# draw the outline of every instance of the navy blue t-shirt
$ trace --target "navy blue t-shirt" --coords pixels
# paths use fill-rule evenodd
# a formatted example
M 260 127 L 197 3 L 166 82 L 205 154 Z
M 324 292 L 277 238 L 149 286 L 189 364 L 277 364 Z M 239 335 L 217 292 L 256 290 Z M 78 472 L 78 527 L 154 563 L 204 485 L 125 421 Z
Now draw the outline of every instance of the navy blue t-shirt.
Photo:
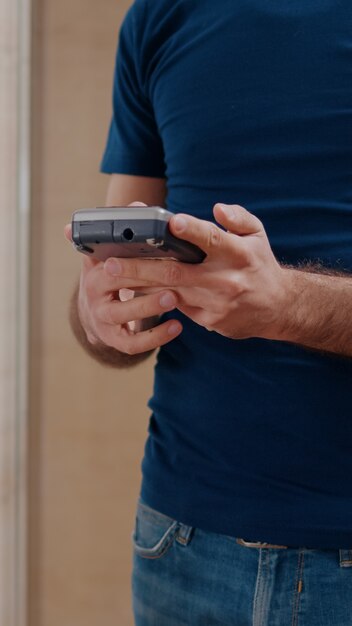
M 262 220 L 277 259 L 284 263 L 319 262 L 329 268 L 352 272 L 352 1 L 346 0 L 137 0 L 126 16 L 120 35 L 113 94 L 114 113 L 102 166 L 104 172 L 167 178 L 167 208 L 174 212 L 185 212 L 212 221 L 212 206 L 217 202 L 243 205 Z M 284 342 L 259 339 L 232 340 L 208 331 L 176 312 L 184 327 L 182 335 L 158 351 L 151 418 L 143 463 L 142 497 L 149 505 L 182 522 L 214 532 L 285 545 L 330 548 L 352 548 L 352 360 L 324 354 Z M 163 318 L 176 317 L 174 311 Z

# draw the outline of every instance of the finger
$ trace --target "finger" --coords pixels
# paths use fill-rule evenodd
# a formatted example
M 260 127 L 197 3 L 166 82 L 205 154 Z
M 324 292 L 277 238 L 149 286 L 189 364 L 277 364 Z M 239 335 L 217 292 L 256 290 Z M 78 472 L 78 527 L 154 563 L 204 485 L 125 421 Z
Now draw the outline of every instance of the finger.
M 163 286 L 168 287 L 181 286 L 190 286 L 196 284 L 199 277 L 199 267 L 195 265 L 183 263 L 176 261 L 160 260 L 109 258 L 104 265 L 104 269 L 107 275 L 118 280 L 127 280 L 131 282 L 131 288 L 137 284 L 140 286 Z
M 130 207 L 135 206 L 144 206 L 144 207 L 148 206 L 148 205 L 142 202 L 138 201 L 135 201 L 127 205 L 128 206 Z
M 83 271 L 84 273 L 89 271 L 93 268 L 97 268 L 99 271 L 99 265 L 101 270 L 103 267 L 103 262 L 96 258 L 92 256 L 86 254 L 82 254 L 82 265 Z
M 150 285 L 141 283 L 141 281 L 130 278 L 126 278 L 118 276 L 113 276 L 104 270 L 104 262 L 95 260 L 92 258 L 84 255 L 83 264 L 83 273 L 86 283 L 86 287 L 94 298 L 99 297 L 110 298 L 111 295 L 122 290 L 127 290 L 144 293 L 149 293 L 151 290 L 155 292 L 160 291 L 160 287 L 150 287 Z M 91 265 L 95 262 L 95 267 Z
M 189 215 L 179 214 L 170 219 L 169 225 L 171 231 L 175 236 L 195 244 L 207 254 L 208 260 L 215 256 L 227 256 L 231 254 L 232 258 L 237 256 L 241 257 L 242 253 L 242 242 L 239 236 L 236 240 L 234 235 L 230 235 L 211 222 L 199 219 Z
M 96 312 L 96 317 L 98 321 L 112 325 L 125 324 L 133 320 L 140 320 L 159 315 L 164 312 L 173 310 L 176 306 L 177 300 L 176 296 L 171 292 L 166 291 L 156 294 L 143 296 L 122 302 L 118 301 L 106 302 L 100 305 Z
M 261 222 L 258 218 L 243 207 L 239 205 L 228 205 L 217 203 L 213 210 L 216 221 L 233 234 L 242 235 L 246 235 L 257 234 L 263 231 L 263 226 Z
M 64 232 L 65 236 L 68 241 L 72 242 L 72 225 L 70 224 L 66 224 L 64 228 Z
M 182 331 L 182 324 L 177 320 L 173 319 L 147 330 L 139 332 L 133 335 L 127 333 L 123 336 L 117 336 L 113 326 L 106 326 L 107 332 L 107 336 L 104 342 L 114 348 L 129 355 L 138 354 L 156 349 L 161 346 L 166 344 L 178 336 Z

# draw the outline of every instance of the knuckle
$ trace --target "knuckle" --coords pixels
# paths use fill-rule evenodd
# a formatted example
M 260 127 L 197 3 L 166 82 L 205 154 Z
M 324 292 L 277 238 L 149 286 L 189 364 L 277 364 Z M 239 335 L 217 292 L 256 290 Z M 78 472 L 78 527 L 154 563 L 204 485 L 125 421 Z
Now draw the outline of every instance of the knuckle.
M 123 350 L 127 355 L 132 356 L 138 352 L 132 338 L 126 338 L 125 342 L 124 340 Z
M 220 229 L 216 226 L 215 225 L 211 225 L 209 229 L 207 240 L 208 246 L 210 248 L 215 248 L 219 246 L 220 245 L 221 237 L 221 233 Z
M 121 276 L 123 276 L 127 269 L 128 275 L 128 276 L 132 278 L 133 279 L 138 279 L 139 277 L 139 270 L 137 265 L 132 261 L 128 263 L 128 266 L 126 262 L 126 266 L 123 266 L 121 273 Z
M 150 316 L 151 314 L 150 306 L 149 305 L 144 299 L 139 299 L 142 301 L 137 301 L 138 305 L 138 316 L 141 318 L 145 318 Z
M 165 283 L 168 285 L 176 285 L 180 283 L 182 278 L 182 272 L 180 266 L 175 262 L 176 263 L 172 263 L 165 268 Z
M 121 268 L 118 276 L 114 276 L 115 281 L 119 281 L 121 285 L 121 279 L 138 279 L 140 272 L 140 267 L 138 263 L 135 259 L 129 258 L 120 259 Z
M 229 295 L 227 290 L 226 294 L 222 294 L 224 295 L 218 299 L 220 300 L 213 303 L 212 313 L 214 317 L 216 317 L 217 320 L 223 317 L 224 313 L 225 303 L 227 303 L 229 299 Z
M 210 331 L 214 331 L 218 329 L 221 324 L 223 320 L 223 311 L 218 311 L 220 312 L 212 312 L 210 315 L 209 313 L 204 316 L 202 322 L 206 329 Z
M 224 318 L 224 313 L 223 311 L 219 311 L 213 314 L 211 323 L 213 328 L 217 328 Z
M 227 294 L 228 295 L 232 296 L 232 297 L 237 295 L 239 290 L 239 286 L 237 276 L 233 275 L 229 277 L 226 290 Z
M 214 318 L 213 314 L 211 314 L 208 312 L 203 312 L 202 316 L 201 317 L 201 324 L 207 328 L 207 329 L 211 329 L 213 328 Z
M 255 255 L 254 251 L 247 248 L 245 249 L 243 249 L 242 254 L 243 263 L 248 266 L 253 265 L 255 262 Z

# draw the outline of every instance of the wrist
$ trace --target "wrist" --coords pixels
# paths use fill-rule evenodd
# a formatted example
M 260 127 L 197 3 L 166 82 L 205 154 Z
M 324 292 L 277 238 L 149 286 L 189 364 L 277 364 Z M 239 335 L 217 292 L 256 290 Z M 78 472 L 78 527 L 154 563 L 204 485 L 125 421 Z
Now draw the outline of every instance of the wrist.
M 295 329 L 298 317 L 297 312 L 301 298 L 301 295 L 304 290 L 305 286 L 302 282 L 302 273 L 298 270 L 288 267 L 281 267 L 281 280 L 277 292 L 277 296 L 273 303 L 273 323 L 270 327 L 269 331 L 266 336 L 267 339 L 282 341 L 294 341 Z

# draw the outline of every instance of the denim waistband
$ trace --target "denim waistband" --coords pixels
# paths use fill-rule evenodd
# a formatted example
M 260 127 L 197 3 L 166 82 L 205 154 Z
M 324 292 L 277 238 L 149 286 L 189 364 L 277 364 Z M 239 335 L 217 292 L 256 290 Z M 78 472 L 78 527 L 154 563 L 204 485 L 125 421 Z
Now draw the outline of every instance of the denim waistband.
M 241 538 L 237 538 L 236 540 L 238 544 L 248 548 L 267 549 L 299 549 L 297 548 L 293 548 L 290 546 L 281 545 L 277 544 L 272 544 L 265 542 L 253 542 L 245 540 Z M 352 549 L 339 549 L 339 559 L 341 567 L 352 567 Z

